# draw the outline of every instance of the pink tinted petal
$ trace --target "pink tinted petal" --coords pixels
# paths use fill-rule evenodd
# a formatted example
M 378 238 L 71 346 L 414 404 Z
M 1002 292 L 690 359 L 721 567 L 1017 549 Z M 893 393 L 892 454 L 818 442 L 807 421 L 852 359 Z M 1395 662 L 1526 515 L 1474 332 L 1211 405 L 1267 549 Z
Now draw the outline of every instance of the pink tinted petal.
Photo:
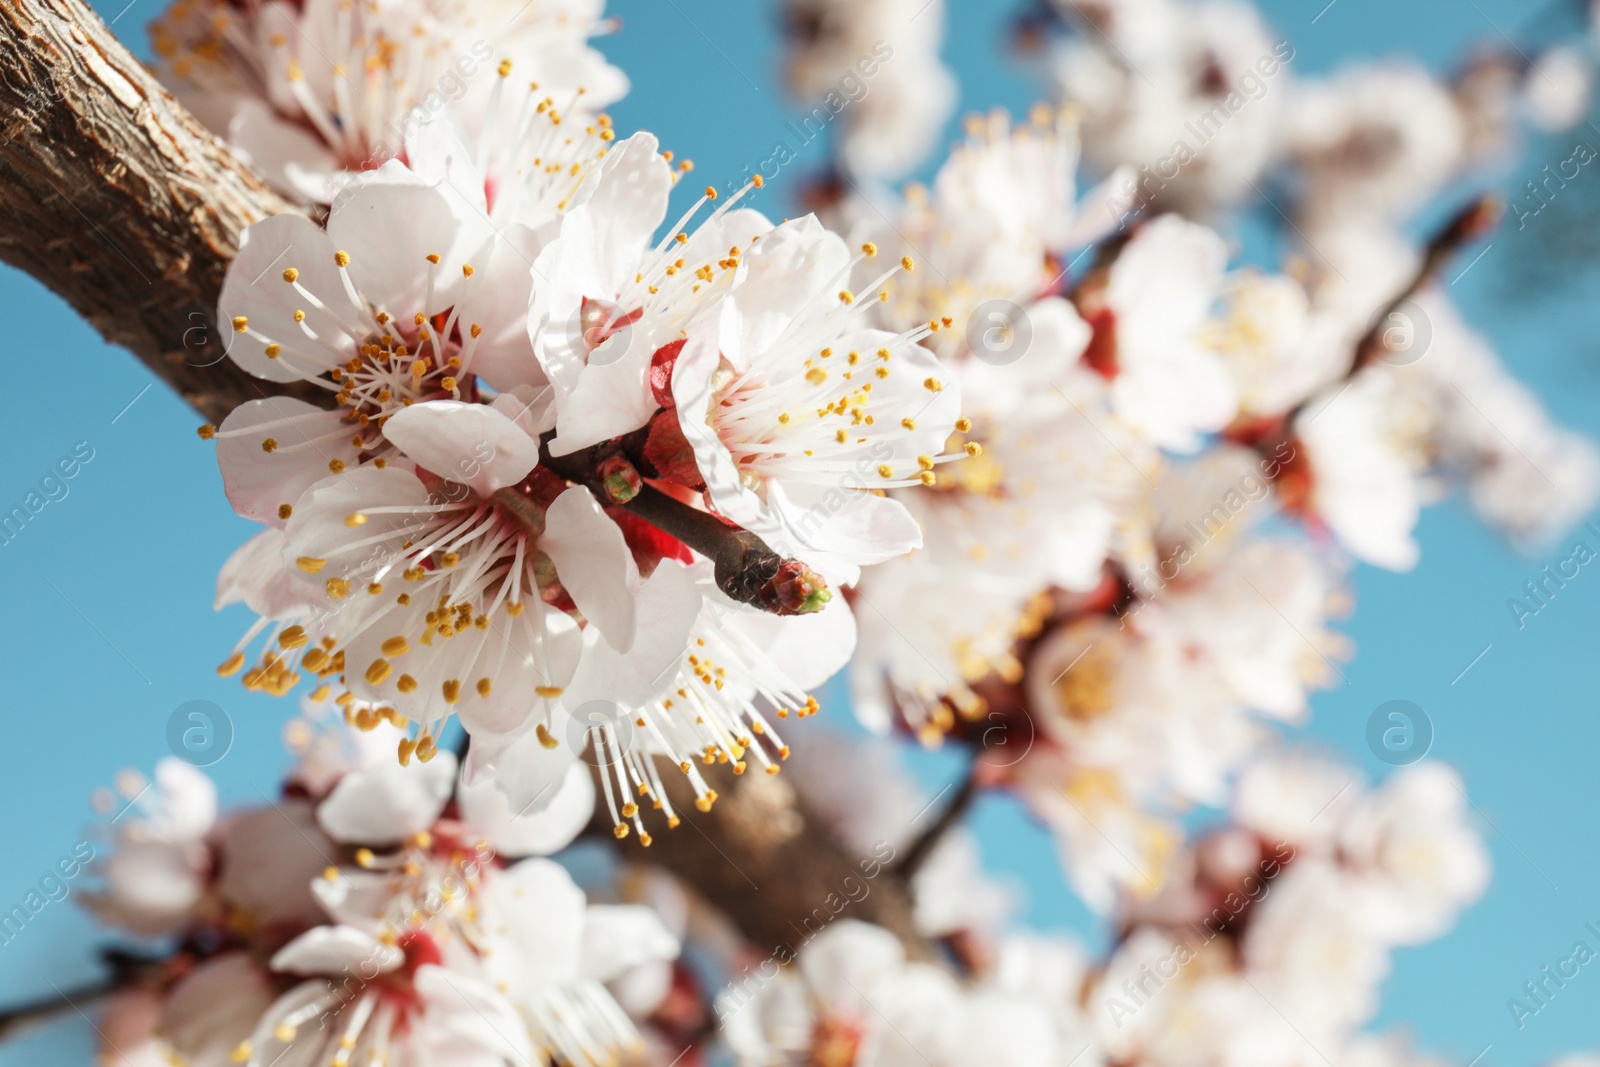
M 224 1057 L 249 1036 L 275 997 L 269 972 L 247 951 L 233 951 L 205 960 L 179 980 L 168 992 L 160 1023 L 160 1032 L 189 1063 L 216 1062 L 216 1057 Z
M 282 191 L 311 203 L 329 203 L 337 192 L 337 177 L 343 168 L 326 143 L 303 127 L 287 121 L 259 100 L 247 98 L 240 101 L 227 126 L 227 139 L 232 147 L 254 165 L 271 184 Z
M 354 321 L 356 312 L 344 290 L 333 259 L 335 248 L 325 232 L 303 216 L 284 214 L 265 219 L 246 229 L 240 252 L 230 265 L 219 301 L 219 328 L 226 333 L 220 340 L 230 358 L 246 372 L 271 381 L 285 382 L 321 374 L 355 354 L 355 346 L 343 324 Z M 298 272 L 297 284 L 320 300 L 328 310 L 319 309 L 282 278 L 285 270 L 292 268 Z M 294 319 L 296 311 L 305 311 L 305 325 L 316 334 L 314 341 Z M 265 355 L 268 342 L 280 345 L 277 359 Z M 235 330 L 236 319 L 249 326 L 249 333 Z
M 119 844 L 104 863 L 101 872 L 105 884 L 96 905 L 107 920 L 135 934 L 152 937 L 164 935 L 194 919 L 194 912 L 205 890 L 204 870 L 199 867 L 193 846 L 154 841 L 127 841 Z
M 359 430 L 339 413 L 324 410 L 294 398 L 278 397 L 248 401 L 233 410 L 221 425 L 217 443 L 218 460 L 228 498 L 238 515 L 280 528 L 287 521 L 279 515 L 281 506 L 294 504 L 309 487 L 328 475 L 331 461 L 354 467 L 361 450 L 353 442 Z M 262 445 L 269 438 L 276 444 L 270 453 Z
M 727 332 L 722 323 L 709 316 L 692 327 L 673 369 L 672 389 L 681 430 L 693 449 L 697 466 L 707 486 L 707 499 L 716 510 L 731 521 L 755 531 L 764 518 L 759 498 L 742 484 L 736 464 L 708 420 L 714 376 L 720 363 L 719 339 Z M 724 304 L 723 323 L 728 318 Z
M 217 611 L 236 603 L 244 603 L 255 613 L 269 619 L 288 619 L 310 609 L 314 591 L 287 569 L 284 560 L 287 538 L 280 529 L 268 529 L 254 536 L 231 555 L 220 572 L 214 606 Z
M 407 318 L 418 312 L 431 315 L 452 305 L 463 272 L 464 254 L 456 250 L 460 223 L 443 193 L 424 185 L 362 178 L 342 193 L 329 219 L 327 233 L 334 247 L 350 254 L 348 273 L 365 299 L 399 317 Z M 430 275 L 435 279 L 433 300 L 425 301 Z M 442 260 L 437 266 L 428 262 L 428 255 L 439 255 Z M 384 167 L 402 167 L 393 161 Z
M 554 391 L 553 387 L 546 385 L 540 388 L 518 386 L 495 397 L 490 406 L 510 418 L 530 436 L 539 437 L 555 427 Z

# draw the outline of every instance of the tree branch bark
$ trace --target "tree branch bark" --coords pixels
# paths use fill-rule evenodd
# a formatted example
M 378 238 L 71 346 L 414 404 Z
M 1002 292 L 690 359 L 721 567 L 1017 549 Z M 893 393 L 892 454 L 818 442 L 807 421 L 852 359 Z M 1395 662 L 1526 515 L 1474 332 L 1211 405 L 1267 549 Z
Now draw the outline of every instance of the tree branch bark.
M 641 847 L 634 834 L 616 843 L 609 814 L 599 805 L 588 833 L 618 844 L 625 859 L 655 863 L 671 872 L 735 922 L 743 935 L 762 951 L 794 953 L 832 920 L 850 918 L 880 925 L 900 938 L 912 959 L 935 959 L 935 949 L 916 931 L 908 876 L 894 865 L 901 859 L 887 842 L 865 855 L 854 855 L 834 840 L 782 775 L 732 774 L 727 767 L 701 768 L 719 795 L 709 812 L 697 812 L 687 779 L 669 762 L 661 762 L 661 777 L 683 824 L 671 830 L 653 826 L 651 847 Z M 616 772 L 603 766 L 592 768 L 599 788 L 604 789 L 603 775 Z
M 214 319 L 224 275 L 245 227 L 268 215 L 294 210 L 161 88 L 81 0 L 0 0 L 0 114 L 12 116 L 0 132 L 0 258 L 46 283 L 111 342 L 127 347 L 211 422 L 220 422 L 237 404 L 266 394 L 266 387 L 224 358 L 225 339 Z M 851 857 L 801 810 L 781 777 L 755 776 L 729 781 L 711 813 L 697 813 L 686 793 L 684 826 L 655 837 L 655 846 L 642 856 L 669 869 L 719 907 L 759 946 L 798 945 L 830 894 L 846 895 L 845 877 L 862 878 L 869 857 Z M 915 955 L 929 956 L 928 946 L 916 935 L 906 886 L 885 867 L 849 914 L 884 926 L 904 938 Z M 325 395 L 306 389 L 304 398 L 325 404 Z
M 264 395 L 260 385 L 224 358 L 225 337 L 215 326 L 217 296 L 244 227 L 270 214 L 296 210 L 272 191 L 161 87 L 81 0 L 0 0 L 0 115 L 8 116 L 0 130 L 0 258 L 48 285 L 111 342 L 128 348 L 213 422 L 239 403 Z

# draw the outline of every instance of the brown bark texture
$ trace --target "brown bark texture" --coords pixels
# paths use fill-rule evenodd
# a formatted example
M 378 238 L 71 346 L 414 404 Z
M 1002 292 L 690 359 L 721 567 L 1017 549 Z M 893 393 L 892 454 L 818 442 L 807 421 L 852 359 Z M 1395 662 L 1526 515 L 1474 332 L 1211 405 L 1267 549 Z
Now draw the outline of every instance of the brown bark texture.
M 81 0 L 0 0 L 0 258 L 40 280 L 70 304 L 109 341 L 128 348 L 212 422 L 241 402 L 264 395 L 264 386 L 222 358 L 226 340 L 215 325 L 216 299 L 244 227 L 268 215 L 294 210 L 166 92 Z

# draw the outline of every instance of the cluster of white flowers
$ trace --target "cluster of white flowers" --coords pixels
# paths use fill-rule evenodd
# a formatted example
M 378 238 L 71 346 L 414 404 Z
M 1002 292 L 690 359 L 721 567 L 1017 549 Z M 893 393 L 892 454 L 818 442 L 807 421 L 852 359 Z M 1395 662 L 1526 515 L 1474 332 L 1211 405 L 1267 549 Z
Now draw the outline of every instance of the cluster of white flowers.
M 999 928 L 1006 909 L 995 888 L 951 861 L 925 866 L 914 881 L 919 929 L 944 941 L 963 966 L 959 978 L 931 961 L 912 959 L 889 931 L 846 917 L 808 935 L 791 968 L 773 973 L 748 966 L 730 980 L 716 1002 L 727 1040 L 741 1064 L 812 1063 L 955 1065 L 974 1062 L 1057 1065 L 1073 1062 L 1171 1067 L 1273 1063 L 1405 1063 L 1411 1060 L 1402 1041 L 1366 1034 L 1392 949 L 1438 936 L 1484 890 L 1488 876 L 1487 851 L 1466 824 L 1466 800 L 1456 776 L 1436 765 L 1407 768 L 1378 790 L 1367 791 L 1350 769 L 1290 753 L 1261 759 L 1241 778 L 1229 823 L 1164 856 L 1144 877 L 1160 891 L 1123 893 L 1118 900 L 1117 937 L 1098 961 L 1074 940 Z M 919 800 L 905 781 L 850 784 L 829 774 L 826 781 L 801 779 L 805 799 L 848 818 L 855 831 L 894 836 Z M 954 837 L 939 846 L 952 860 L 964 850 Z M 939 901 L 966 902 L 966 912 L 938 908 Z
M 730 198 L 689 230 L 712 190 L 657 243 L 676 173 L 648 133 L 614 142 L 606 117 L 574 118 L 543 101 L 518 116 L 513 142 L 479 146 L 446 115 L 409 139 L 405 154 L 343 190 L 323 226 L 288 214 L 252 226 L 225 282 L 220 311 L 233 328 L 229 356 L 248 373 L 326 391 L 332 408 L 277 397 L 248 402 L 210 428 L 234 509 L 267 526 L 223 568 L 218 605 L 242 601 L 262 616 L 221 669 L 278 696 L 308 676 L 404 728 L 399 760 L 429 760 L 453 716 L 473 735 L 468 775 L 492 778 L 521 806 L 564 770 L 545 751 L 573 757 L 592 724 L 601 746 L 618 743 L 613 727 L 639 736 L 607 792 L 620 837 L 632 826 L 649 843 L 632 794 L 636 786 L 674 815 L 648 754 L 666 755 L 691 779 L 702 806 L 716 798 L 694 760 L 775 769 L 787 752 L 775 721 L 816 710 L 806 693 L 844 665 L 855 639 L 850 609 L 829 587 L 856 581 L 861 568 L 917 547 L 921 535 L 908 509 L 882 489 L 935 483 L 934 466 L 981 449 L 942 450 L 962 428 L 959 391 L 921 340 L 930 329 L 879 330 L 866 317 L 883 279 L 853 296 L 850 275 L 876 248 L 854 251 L 810 216 L 776 225 Z
M 1268 757 L 1242 776 L 1230 825 L 1211 832 L 1167 859 L 1160 893 L 1124 906 L 1120 940 L 1084 997 L 1107 1057 L 1115 1061 L 1168 1065 L 1258 1063 L 1358 1062 L 1384 1048 L 1380 1062 L 1406 1062 L 1398 1045 L 1360 1033 L 1376 1012 L 1378 991 L 1393 947 L 1429 940 L 1452 925 L 1459 911 L 1480 896 L 1488 881 L 1487 851 L 1467 822 L 1467 802 L 1455 774 L 1435 764 L 1406 768 L 1378 790 L 1367 792 L 1348 768 L 1295 755 Z
M 1393 948 L 1440 936 L 1487 885 L 1488 863 L 1454 774 L 1426 763 L 1369 790 L 1351 772 L 1280 747 L 1352 651 L 1335 630 L 1351 565 L 1412 568 L 1420 508 L 1454 489 L 1518 546 L 1536 546 L 1586 514 L 1600 492 L 1600 452 L 1550 419 L 1452 303 L 1438 269 L 1493 222 L 1479 201 L 1422 248 L 1404 230 L 1413 212 L 1511 140 L 1519 118 L 1554 129 L 1588 103 L 1588 61 L 1565 45 L 1521 65 L 1485 55 L 1449 86 L 1407 65 L 1366 66 L 1315 82 L 1240 0 L 1062 0 L 1024 20 L 1058 97 L 1021 120 L 976 115 L 931 182 L 887 189 L 935 144 L 957 91 L 941 60 L 941 0 L 786 0 L 787 80 L 834 146 L 834 181 L 810 187 L 816 212 L 775 223 L 756 210 L 766 178 L 668 214 L 691 166 L 604 113 L 628 83 L 588 42 L 616 28 L 595 0 L 177 0 L 153 28 L 161 75 L 199 116 L 304 210 L 250 226 L 219 297 L 231 363 L 270 387 L 199 435 L 215 445 L 230 505 L 262 529 L 225 562 L 216 599 L 257 616 L 218 671 L 257 692 L 303 698 L 287 737 L 298 762 L 276 801 L 224 814 L 208 779 L 176 760 L 126 780 L 91 904 L 105 921 L 165 952 L 110 999 L 104 1030 L 114 1063 L 195 1065 L 674 1064 L 715 1037 L 746 1067 L 1401 1065 L 1422 1060 L 1400 1043 L 1366 1034 Z M 769 958 L 687 881 L 641 865 L 656 834 L 713 809 L 720 788 L 758 799 L 728 817 L 759 860 L 804 831 L 863 861 L 791 948 Z M 1104 956 L 1013 926 L 1014 892 L 983 870 L 988 841 L 950 825 L 978 791 L 1007 791 L 1054 836 L 1071 887 L 1116 929 Z M 1287 198 L 1282 264 L 1237 264 L 1224 220 L 1266 189 Z M 594 905 L 557 860 L 583 834 L 625 841 L 627 867 Z M 960 747 L 971 774 L 945 812 L 897 764 L 908 745 Z M 810 734 L 816 690 L 845 669 L 862 738 Z M 910 912 L 898 931 L 861 920 L 879 878 Z M 1230 808 L 1226 825 L 1191 835 L 1186 818 L 1200 807 Z
M 1470 168 L 1504 154 L 1523 120 L 1548 131 L 1576 126 L 1587 112 L 1594 71 L 1582 42 L 1557 44 L 1531 60 L 1509 39 L 1493 41 L 1463 66 L 1454 82 L 1441 82 L 1416 62 L 1368 62 L 1319 78 L 1298 76 L 1293 42 L 1275 36 L 1252 5 L 1234 0 L 1051 0 L 1057 24 L 1036 28 L 1057 92 L 1083 113 L 1089 157 L 1105 170 L 1122 164 L 1139 169 L 1124 186 L 1129 202 L 1204 216 L 1265 195 L 1264 185 L 1279 168 L 1288 168 L 1300 190 L 1295 222 L 1311 234 L 1383 216 L 1393 222 Z
M 1174 213 L 1130 219 L 1126 163 L 1077 201 L 1078 136 L 1092 146 L 1096 120 L 1043 109 L 1018 128 L 1001 116 L 978 119 L 929 187 L 912 186 L 893 204 L 845 196 L 828 209 L 833 226 L 918 257 L 925 269 L 895 280 L 879 312 L 890 329 L 927 321 L 984 450 L 941 472 L 937 489 L 907 501 L 924 530 L 921 550 L 867 571 L 855 593 L 862 645 L 854 665 L 857 713 L 874 730 L 901 723 L 929 744 L 948 734 L 982 746 L 1013 745 L 989 777 L 1014 787 L 1060 838 L 1074 886 L 1095 906 L 1109 907 L 1119 886 L 1134 892 L 1183 836 L 1174 818 L 1190 805 L 1219 803 L 1233 775 L 1270 735 L 1260 720 L 1301 721 L 1309 690 L 1337 679 L 1347 645 L 1328 622 L 1348 602 L 1340 578 L 1349 558 L 1404 571 L 1418 560 L 1413 532 L 1423 504 L 1460 483 L 1483 515 L 1523 547 L 1542 543 L 1587 512 L 1600 489 L 1600 453 L 1551 421 L 1425 275 L 1421 251 L 1375 220 L 1340 224 L 1319 239 L 1345 266 L 1290 261 L 1280 274 L 1229 268 L 1224 237 Z M 1480 207 L 1456 219 L 1456 240 L 1485 224 Z
M 1163 857 L 1160 892 L 1120 896 L 1115 942 L 1098 961 L 1073 939 L 1000 929 L 1004 903 L 949 862 L 917 873 L 918 927 L 949 944 L 964 973 L 912 958 L 889 931 L 845 917 L 809 935 L 789 968 L 778 971 L 748 966 L 729 980 L 716 1002 L 726 1039 L 742 1064 L 960 1064 L 977 1061 L 1011 1064 L 1136 1064 L 1158 1067 L 1265 1062 L 1403 1065 L 1416 1059 L 1401 1041 L 1361 1032 L 1374 1014 L 1392 948 L 1436 937 L 1486 887 L 1489 857 L 1466 823 L 1466 798 L 1455 775 L 1435 765 L 1408 768 L 1379 790 L 1364 790 L 1350 769 L 1290 753 L 1260 760 L 1240 781 L 1230 823 Z M 831 777 L 802 784 L 806 799 L 849 817 L 854 831 L 894 835 L 918 800 L 904 781 L 851 784 Z M 971 902 L 965 913 L 924 909 L 940 899 Z M 961 852 L 954 837 L 940 846 L 950 857 Z
M 153 784 L 129 775 L 118 788 L 135 799 L 110 825 L 114 841 L 93 906 L 108 922 L 140 937 L 160 937 L 179 947 L 155 977 L 117 996 L 106 1012 L 116 1063 L 213 1065 L 470 1063 L 520 1065 L 536 1062 L 604 1063 L 645 1044 L 634 1019 L 646 1018 L 668 993 L 680 942 L 657 909 L 637 904 L 591 904 L 563 867 L 543 857 L 568 845 L 588 820 L 594 788 L 587 773 L 576 773 L 538 810 L 515 812 L 495 788 L 464 784 L 451 754 L 408 772 L 391 757 L 398 729 L 385 723 L 367 733 L 348 726 L 333 703 L 309 701 L 286 733 L 300 760 L 278 800 L 219 816 L 215 787 L 202 773 L 173 758 L 160 764 Z
M 498 102 L 497 78 L 514 66 L 534 71 L 534 86 L 567 110 L 604 108 L 627 94 L 628 80 L 587 43 L 591 37 L 608 31 L 601 0 L 386 0 L 380 3 L 332 0 L 178 0 L 151 27 L 152 43 L 164 81 L 187 106 L 286 195 L 310 203 L 329 203 L 353 172 L 372 169 L 402 153 L 406 136 L 451 108 L 473 127 L 494 122 Z

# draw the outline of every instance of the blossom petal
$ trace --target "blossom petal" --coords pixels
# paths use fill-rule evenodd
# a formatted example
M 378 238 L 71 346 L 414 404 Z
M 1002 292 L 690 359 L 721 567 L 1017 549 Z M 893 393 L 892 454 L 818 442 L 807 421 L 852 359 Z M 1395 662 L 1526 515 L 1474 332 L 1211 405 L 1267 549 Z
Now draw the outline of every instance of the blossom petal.
M 340 975 L 346 972 L 361 973 L 375 966 L 380 974 L 393 970 L 403 962 L 403 953 L 397 948 L 387 945 L 368 934 L 349 926 L 325 926 L 311 929 L 280 949 L 271 959 L 270 967 L 275 971 L 304 975 Z
M 595 258 L 596 281 L 602 283 L 586 295 L 610 295 L 618 291 L 635 270 L 639 252 L 646 248 L 665 217 L 673 182 L 671 167 L 659 152 L 659 144 L 654 135 L 640 131 L 610 148 L 598 172 L 586 206 Z
M 901 501 L 864 491 L 836 489 L 812 484 L 788 482 L 770 484 L 768 506 L 781 522 L 785 533 L 778 541 L 796 546 L 792 550 L 778 549 L 807 560 L 831 576 L 850 585 L 859 573 L 859 567 L 884 562 L 922 546 L 922 530 Z
M 414 472 L 392 464 L 382 469 L 371 466 L 358 467 L 323 479 L 306 491 L 284 530 L 284 552 L 286 564 L 304 557 L 328 560 L 339 573 L 360 563 L 354 556 L 361 549 L 351 549 L 352 537 L 346 518 L 367 508 L 388 508 L 397 510 L 376 516 L 361 528 L 364 537 L 370 537 L 377 529 L 392 529 L 398 539 L 408 518 L 402 509 L 427 506 L 428 492 Z M 293 573 L 319 584 L 319 580 L 297 570 Z
M 589 822 L 595 808 L 596 790 L 589 766 L 581 761 L 568 758 L 566 770 L 557 787 L 546 798 L 538 811 L 513 808 L 506 792 L 493 781 L 481 778 L 476 782 L 459 786 L 458 799 L 464 820 L 501 855 L 514 857 L 550 855 L 569 845 Z M 565 745 L 561 750 L 570 753 Z
M 564 743 L 547 748 L 534 729 L 515 736 L 475 736 L 463 772 L 463 781 L 475 791 L 481 784 L 491 784 L 503 794 L 513 819 L 537 815 L 555 802 L 577 757 L 575 747 Z M 548 732 L 558 743 L 569 734 L 567 714 L 558 706 L 553 711 Z
M 638 638 L 626 653 L 615 651 L 607 642 L 591 640 L 578 671 L 562 700 L 565 707 L 576 710 L 592 700 L 603 700 L 623 710 L 641 706 L 663 695 L 676 679 L 676 667 L 682 660 L 688 643 L 690 631 L 700 613 L 703 598 L 696 581 L 697 570 L 710 571 L 706 565 L 694 569 L 664 560 L 648 580 L 642 583 L 637 595 Z
M 197 861 L 193 846 L 153 840 L 121 842 L 105 862 L 101 872 L 104 880 L 104 890 L 96 906 L 104 918 L 137 935 L 153 937 L 165 935 L 192 921 L 205 890 L 205 873 Z
M 402 766 L 397 762 L 387 762 L 378 767 L 346 774 L 317 809 L 317 822 L 330 837 L 344 844 L 395 845 L 432 826 L 450 798 L 456 775 L 456 758 L 449 752 L 440 752 L 431 762 Z
M 455 714 L 472 736 L 514 735 L 531 728 L 531 721 L 543 700 L 534 695 L 540 687 L 564 688 L 578 667 L 584 641 L 577 623 L 566 613 L 545 604 L 537 595 L 524 597 L 525 610 L 518 616 L 498 615 L 488 629 L 457 637 L 434 652 L 433 670 L 441 682 L 406 694 L 400 690 L 405 670 L 394 670 L 377 682 L 370 681 L 364 671 L 348 679 L 349 688 L 364 700 L 406 707 L 419 722 L 433 722 Z M 367 665 L 385 656 L 382 644 L 392 636 L 416 637 L 421 616 L 413 610 L 392 604 L 387 613 L 373 620 L 345 649 L 348 662 Z M 443 695 L 443 679 L 463 682 L 457 704 Z M 486 696 L 479 683 L 485 679 L 491 682 Z
M 337 177 L 344 168 L 324 142 L 300 125 L 287 121 L 261 100 L 241 97 L 226 127 L 228 144 L 249 162 L 276 188 L 299 196 L 312 203 L 330 203 L 338 190 Z
M 216 611 L 240 601 L 263 618 L 278 620 L 291 618 L 311 609 L 314 602 L 314 591 L 284 566 L 287 538 L 282 530 L 270 528 L 256 535 L 234 552 L 224 564 L 219 574 L 215 604 Z
M 508 417 L 532 437 L 539 437 L 555 427 L 554 388 L 548 385 L 538 388 L 523 385 L 519 385 L 500 393 L 491 403 L 492 407 Z
M 184 760 L 174 757 L 166 757 L 155 766 L 154 780 L 160 796 L 160 818 L 148 817 L 143 821 L 143 833 L 171 841 L 197 841 L 213 826 L 219 813 L 216 786 L 210 777 Z
M 339 412 L 327 411 L 288 396 L 251 400 L 235 408 L 221 424 L 217 440 L 218 461 L 228 498 L 238 515 L 269 525 L 283 526 L 282 507 L 293 505 L 310 486 L 328 475 L 331 461 L 354 467 L 362 448 L 352 442 L 360 433 Z M 270 453 L 262 445 L 269 438 L 276 444 Z
M 585 895 L 562 866 L 545 858 L 526 859 L 485 879 L 481 889 L 485 910 L 498 916 L 515 953 L 495 953 L 485 960 L 493 974 L 501 967 L 514 968 L 512 978 L 533 984 L 570 982 L 580 975 L 582 935 L 586 905 Z
M 601 981 L 608 981 L 641 964 L 677 958 L 680 948 L 679 942 L 652 909 L 638 905 L 590 905 L 586 912 L 582 943 L 583 975 Z
M 736 369 L 744 370 L 752 360 L 770 349 L 802 308 L 805 298 L 828 290 L 846 278 L 851 254 L 843 239 L 825 229 L 813 214 L 776 226 L 751 247 L 744 260 L 744 270 L 730 299 L 736 311 L 734 328 L 723 335 L 722 353 Z
M 814 937 L 799 960 L 799 968 L 814 992 L 829 1004 L 851 1003 L 866 995 L 863 991 L 880 985 L 905 963 L 905 951 L 899 940 L 883 928 L 854 919 L 844 919 L 835 922 Z
M 328 221 L 327 236 L 335 248 L 349 253 L 349 275 L 364 298 L 393 315 L 434 314 L 454 304 L 461 282 L 467 251 L 476 251 L 482 240 L 472 241 L 470 249 L 459 246 L 460 224 L 444 194 L 425 184 L 364 178 L 342 193 Z M 397 161 L 390 161 L 378 172 L 386 177 L 406 171 Z M 436 266 L 427 259 L 432 254 L 442 258 Z M 434 280 L 432 299 L 428 299 L 430 277 Z
M 557 406 L 557 434 L 550 444 L 553 455 L 563 456 L 643 427 L 658 408 L 648 381 L 648 371 L 656 345 L 642 332 L 630 326 L 616 332 L 587 356 L 587 363 Z
M 445 479 L 469 486 L 481 496 L 490 496 L 495 490 L 520 483 L 539 461 L 539 443 L 502 412 L 490 406 L 449 400 L 440 400 L 414 404 L 395 413 L 384 423 L 384 436 L 425 469 Z
M 270 381 L 286 382 L 322 374 L 355 354 L 355 344 L 342 320 L 356 315 L 334 265 L 334 245 L 324 231 L 301 215 L 285 214 L 267 218 L 246 229 L 239 253 L 230 264 L 218 306 L 228 357 L 248 373 Z M 291 269 L 298 272 L 296 283 L 324 303 L 320 309 L 282 279 L 282 272 Z M 279 345 L 279 356 L 270 359 L 266 354 L 268 342 Z M 295 322 L 295 313 L 304 311 L 304 324 Z M 246 324 L 248 332 L 234 329 L 233 323 Z
M 798 689 L 809 690 L 820 687 L 848 664 L 857 644 L 856 621 L 848 603 L 843 597 L 836 597 L 820 611 L 804 615 L 782 617 L 762 612 L 740 611 L 736 617 L 744 634 L 758 646 L 770 662 Z
M 393 886 L 389 872 L 354 869 L 340 869 L 335 878 L 317 877 L 312 879 L 310 885 L 312 895 L 321 909 L 338 924 L 355 927 L 377 935 L 382 933 L 384 913 L 393 896 Z
M 637 567 L 620 528 L 608 517 L 589 491 L 575 486 L 563 492 L 546 512 L 546 530 L 537 544 L 555 562 L 558 578 L 586 619 L 596 626 L 615 650 L 627 652 L 633 645 L 637 632 L 637 591 L 640 582 Z
M 532 295 L 533 280 L 530 270 L 547 238 L 526 226 L 514 225 L 502 229 L 473 255 L 474 275 L 463 282 L 457 309 L 464 332 L 476 327 L 481 328 L 468 362 L 464 356 L 463 371 L 469 371 L 503 392 L 519 386 L 544 387 L 549 382 L 537 358 L 528 328 L 528 311 Z
M 260 1018 L 266 1013 L 275 997 L 270 975 L 249 951 L 228 951 L 199 963 L 171 987 L 161 1014 L 160 1031 L 178 1053 L 189 1057 L 189 1062 L 204 1062 L 203 1055 L 208 1050 L 231 1049 L 250 1036 Z
M 488 206 L 485 194 L 483 176 L 474 160 L 467 133 L 453 111 L 446 110 L 422 122 L 418 122 L 408 130 L 405 142 L 405 165 L 424 182 L 431 185 L 446 184 L 458 190 L 462 206 L 479 215 L 486 213 Z
M 427 1007 L 426 1025 L 419 1028 L 421 1039 L 443 1039 L 433 1056 L 419 1056 L 419 1062 L 454 1063 L 471 1054 L 475 1047 L 490 1054 L 492 1063 L 529 1064 L 539 1062 L 531 1041 L 527 1024 L 507 998 L 496 992 L 488 985 L 460 972 L 433 965 L 418 967 L 414 982 Z

